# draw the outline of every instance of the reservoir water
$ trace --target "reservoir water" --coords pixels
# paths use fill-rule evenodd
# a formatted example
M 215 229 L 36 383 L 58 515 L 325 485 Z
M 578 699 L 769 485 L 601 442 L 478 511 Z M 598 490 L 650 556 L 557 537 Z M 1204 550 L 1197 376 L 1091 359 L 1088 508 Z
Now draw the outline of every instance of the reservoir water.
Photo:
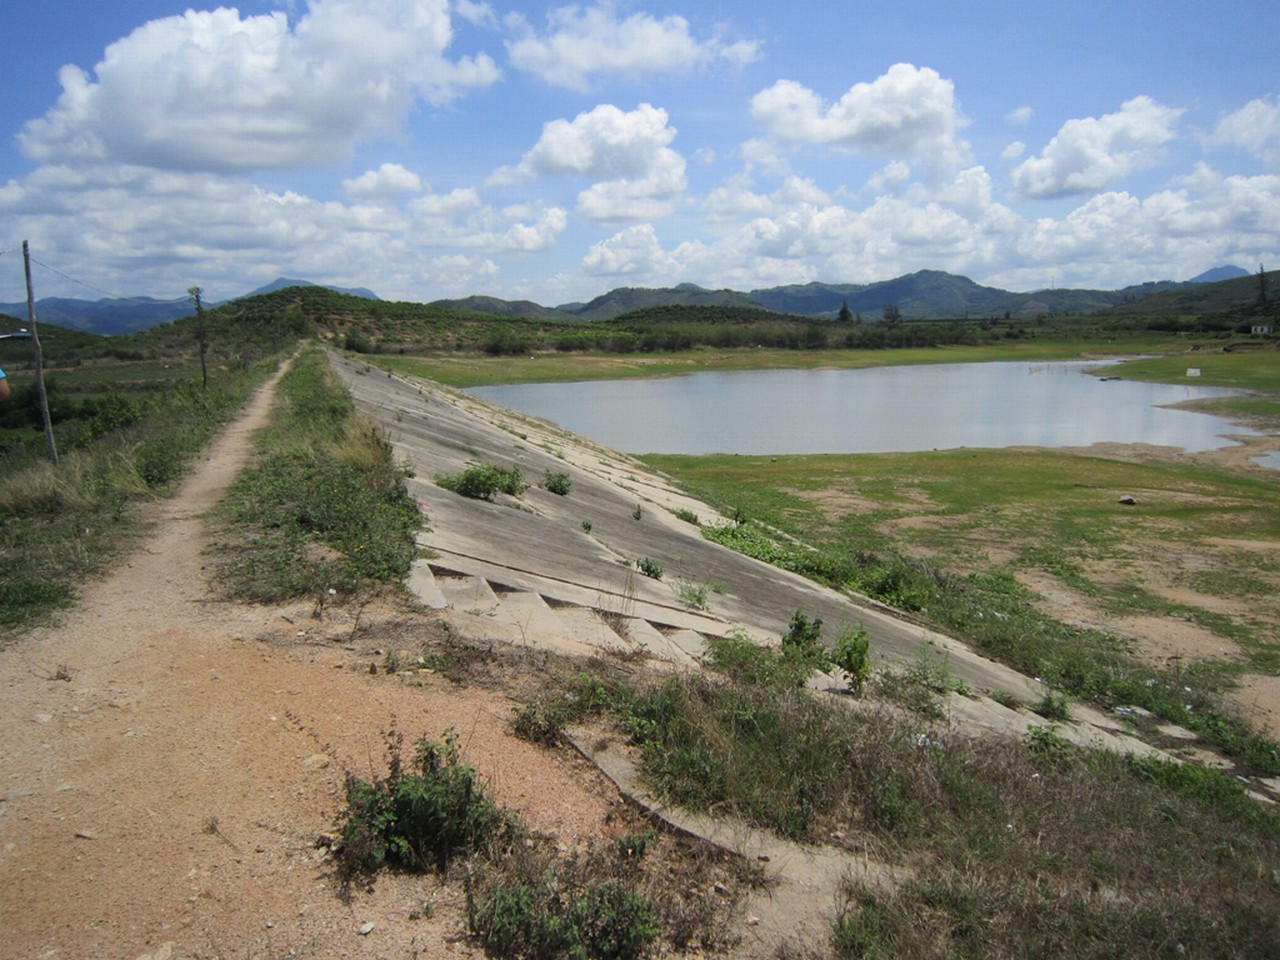
M 1106 378 L 1085 372 L 1100 366 L 1095 362 L 1026 363 L 1010 362 L 885 367 L 856 370 L 778 370 L 698 373 L 668 378 L 476 387 L 469 392 L 508 408 L 551 421 L 568 430 L 627 453 L 704 454 L 791 454 L 901 452 L 962 447 L 993 448 L 1028 445 L 1050 447 L 1085 446 L 1100 442 L 1139 443 L 1173 446 L 1197 453 L 1230 445 L 1224 435 L 1253 432 L 1222 418 L 1164 407 L 1182 401 L 1231 395 L 1239 391 L 1188 384 L 1157 384 Z

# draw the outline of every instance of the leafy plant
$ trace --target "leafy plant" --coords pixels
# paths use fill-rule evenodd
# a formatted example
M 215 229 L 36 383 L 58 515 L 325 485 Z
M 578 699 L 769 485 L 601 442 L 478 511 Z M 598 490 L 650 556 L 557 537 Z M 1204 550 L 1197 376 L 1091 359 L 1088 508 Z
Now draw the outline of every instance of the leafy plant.
M 550 493 L 561 496 L 566 496 L 570 493 L 572 485 L 571 481 L 567 473 L 547 471 L 542 486 Z
M 830 658 L 832 664 L 844 672 L 849 689 L 856 694 L 861 692 L 870 675 L 869 641 L 867 631 L 861 626 L 845 629 L 837 639 Z
M 406 770 L 402 757 L 402 736 L 393 731 L 386 736 L 389 771 L 384 778 L 366 781 L 349 774 L 346 783 L 347 806 L 342 818 L 339 863 L 344 875 L 375 871 L 387 864 L 413 870 L 444 869 L 452 858 L 475 851 L 502 837 L 513 838 L 524 831 L 519 821 L 499 809 L 488 796 L 472 767 L 461 762 L 457 734 L 451 729 L 446 731 L 443 744 L 421 738 L 416 744 L 412 770 Z
M 1070 742 L 1058 733 L 1059 727 L 1055 722 L 1044 725 L 1033 725 L 1028 727 L 1026 738 L 1027 746 L 1036 757 L 1054 766 L 1061 766 L 1070 762 L 1073 756 Z
M 534 855 L 521 856 L 480 871 L 468 885 L 468 920 L 472 931 L 492 956 L 525 960 L 556 960 L 568 957 L 577 960 L 635 960 L 644 954 L 660 933 L 654 903 L 636 889 L 634 870 L 644 850 L 640 847 L 610 863 L 601 863 L 598 856 L 556 862 Z
M 636 560 L 636 567 L 642 574 L 653 579 L 662 579 L 664 572 L 663 568 L 660 563 L 646 557 Z
M 517 498 L 528 488 L 518 467 L 505 469 L 489 464 L 478 464 L 466 468 L 462 473 L 454 475 L 440 475 L 435 478 L 436 484 L 462 496 L 474 499 L 492 500 L 495 494 L 501 492 Z
M 706 610 L 708 586 L 686 581 L 682 581 L 677 584 L 677 595 L 682 602 L 695 609 Z
M 827 662 L 827 655 L 821 644 L 822 626 L 823 622 L 820 617 L 816 617 L 811 621 L 801 610 L 796 610 L 791 617 L 787 631 L 781 636 L 781 646 L 784 655 L 798 662 L 808 664 L 814 669 L 823 669 Z

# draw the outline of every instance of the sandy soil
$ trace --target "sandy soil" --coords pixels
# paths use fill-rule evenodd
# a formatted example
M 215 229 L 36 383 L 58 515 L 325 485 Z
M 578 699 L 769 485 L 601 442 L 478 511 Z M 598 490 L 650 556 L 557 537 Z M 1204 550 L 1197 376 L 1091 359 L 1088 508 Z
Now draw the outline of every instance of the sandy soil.
M 310 606 L 277 609 L 227 604 L 210 596 L 204 575 L 205 513 L 247 459 L 249 432 L 265 420 L 270 392 L 263 391 L 243 419 L 228 430 L 176 497 L 154 508 L 155 535 L 103 580 L 85 587 L 81 606 L 55 628 L 40 630 L 0 653 L 0 872 L 0 958 L 151 957 L 425 957 L 469 955 L 459 891 L 429 880 L 387 876 L 346 904 L 338 898 L 327 853 L 314 841 L 334 828 L 346 770 L 367 777 L 384 769 L 381 732 L 395 724 L 409 739 L 457 728 L 468 760 L 487 778 L 501 802 L 568 847 L 610 831 L 617 793 L 586 761 L 540 750 L 509 735 L 510 702 L 498 691 L 456 686 L 429 674 L 413 680 L 370 674 L 380 623 L 392 612 L 365 609 L 357 632 L 354 611 L 327 610 L 316 620 Z M 403 641 L 434 626 L 426 620 L 397 626 Z

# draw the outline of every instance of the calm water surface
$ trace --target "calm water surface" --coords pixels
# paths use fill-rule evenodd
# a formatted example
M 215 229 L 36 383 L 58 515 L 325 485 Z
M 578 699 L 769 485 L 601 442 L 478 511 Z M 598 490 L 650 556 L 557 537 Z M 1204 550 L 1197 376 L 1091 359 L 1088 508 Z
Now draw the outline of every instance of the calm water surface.
M 1230 445 L 1222 434 L 1251 432 L 1222 418 L 1163 408 L 1159 405 L 1236 393 L 1222 388 L 1107 380 L 1084 373 L 1098 362 L 994 363 L 888 367 L 858 370 L 783 370 L 699 373 L 663 379 L 599 381 L 482 387 L 468 391 L 509 408 L 549 420 L 571 431 L 628 453 L 706 454 L 711 453 L 768 454 L 857 453 L 930 450 L 960 447 L 1084 446 L 1099 442 L 1144 443 L 1174 446 L 1197 452 Z

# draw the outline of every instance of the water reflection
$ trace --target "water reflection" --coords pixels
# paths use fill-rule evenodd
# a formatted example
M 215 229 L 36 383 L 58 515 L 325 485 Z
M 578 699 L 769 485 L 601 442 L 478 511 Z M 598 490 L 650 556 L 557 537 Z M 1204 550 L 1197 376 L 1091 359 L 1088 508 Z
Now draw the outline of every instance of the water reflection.
M 474 388 L 471 392 L 504 406 L 556 422 L 564 428 L 628 453 L 704 454 L 709 453 L 786 454 L 893 452 L 961 447 L 1086 446 L 1097 442 L 1146 443 L 1203 451 L 1229 445 L 1223 434 L 1251 432 L 1223 419 L 1160 406 L 1186 400 L 1229 395 L 1237 391 L 1194 385 L 1151 384 L 1095 377 L 1084 372 L 1099 364 L 1080 362 L 1031 364 L 997 363 L 886 367 L 862 370 L 783 370 L 700 373 L 664 379 L 516 385 Z

